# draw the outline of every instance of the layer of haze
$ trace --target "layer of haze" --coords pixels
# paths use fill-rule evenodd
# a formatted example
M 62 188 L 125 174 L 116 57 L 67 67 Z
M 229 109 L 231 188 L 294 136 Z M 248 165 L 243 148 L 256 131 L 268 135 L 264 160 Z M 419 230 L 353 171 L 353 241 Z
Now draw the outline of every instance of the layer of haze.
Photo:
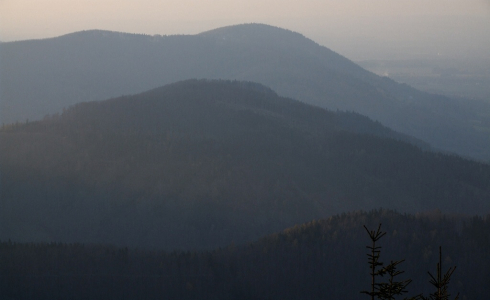
M 394 58 L 414 58 L 436 56 L 463 58 L 487 58 L 490 51 L 490 0 L 304 0 L 300 1 L 282 0 L 137 0 L 79 0 L 75 1 L 59 0 L 0 0 L 0 41 L 7 41 L 52 37 L 80 30 L 97 29 L 150 34 L 193 34 L 223 26 L 244 23 L 265 23 L 296 31 L 354 60 Z

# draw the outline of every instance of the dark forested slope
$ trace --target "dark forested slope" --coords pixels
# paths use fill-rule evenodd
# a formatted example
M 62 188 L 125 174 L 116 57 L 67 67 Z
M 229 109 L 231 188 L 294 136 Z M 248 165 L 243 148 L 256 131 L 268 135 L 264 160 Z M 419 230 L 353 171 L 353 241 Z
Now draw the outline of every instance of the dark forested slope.
M 440 149 L 479 159 L 490 160 L 490 140 L 488 118 L 490 114 L 490 104 L 473 101 L 463 101 L 427 94 L 370 73 L 338 54 L 306 38 L 300 34 L 270 26 L 258 24 L 249 24 L 221 28 L 191 36 L 148 36 L 102 31 L 85 31 L 50 39 L 0 43 L 0 121 L 6 123 L 39 119 L 78 102 L 103 99 L 140 92 L 166 84 L 189 78 L 206 78 L 248 80 L 265 84 L 282 95 L 323 107 L 357 112 L 379 121 L 390 128 L 417 137 Z
M 446 212 L 481 214 L 490 211 L 490 166 L 451 156 L 425 152 L 409 143 L 343 130 L 357 116 L 338 114 L 278 96 L 268 88 L 254 83 L 196 80 L 191 80 L 170 85 L 137 95 L 75 105 L 58 116 L 53 116 L 42 121 L 4 127 L 0 132 L 0 161 L 1 179 L 0 238 L 24 241 L 103 242 L 146 247 L 181 248 L 207 248 L 250 240 L 295 224 L 353 209 L 390 208 L 411 212 L 438 208 Z M 372 124 L 385 134 L 387 129 Z
M 442 246 L 443 273 L 452 266 L 457 266 L 449 284 L 449 292 L 454 296 L 460 292 L 460 299 L 486 299 L 490 291 L 490 256 L 490 218 L 446 216 L 436 212 L 424 215 L 404 215 L 388 211 L 374 211 L 369 213 L 361 212 L 343 214 L 297 226 L 246 245 L 235 245 L 207 252 L 153 252 L 108 246 L 73 244 L 20 244 L 0 242 L 0 298 L 5 299 L 120 299 L 353 299 L 371 299 L 359 292 L 370 288 L 370 279 L 365 246 L 371 243 L 362 225 L 377 229 L 379 222 L 388 234 L 377 243 L 381 248 L 380 261 L 386 264 L 391 260 L 407 259 L 398 268 L 404 272 L 397 280 L 412 278 L 413 282 L 408 287 L 408 297 L 422 293 L 426 296 L 435 291 L 429 283 L 428 271 L 435 275 L 439 256 L 438 247 Z

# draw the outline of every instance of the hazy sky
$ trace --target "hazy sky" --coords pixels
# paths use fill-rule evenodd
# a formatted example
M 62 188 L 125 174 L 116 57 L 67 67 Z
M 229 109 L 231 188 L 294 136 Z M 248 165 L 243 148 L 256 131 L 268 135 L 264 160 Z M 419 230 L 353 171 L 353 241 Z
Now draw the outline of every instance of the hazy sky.
M 0 41 L 7 41 L 49 37 L 87 29 L 98 29 L 151 34 L 192 34 L 227 25 L 256 22 L 269 24 L 297 31 L 316 41 L 353 59 L 363 59 L 387 55 L 428 55 L 485 56 L 490 50 L 490 0 L 289 0 L 104 0 L 0 0 Z

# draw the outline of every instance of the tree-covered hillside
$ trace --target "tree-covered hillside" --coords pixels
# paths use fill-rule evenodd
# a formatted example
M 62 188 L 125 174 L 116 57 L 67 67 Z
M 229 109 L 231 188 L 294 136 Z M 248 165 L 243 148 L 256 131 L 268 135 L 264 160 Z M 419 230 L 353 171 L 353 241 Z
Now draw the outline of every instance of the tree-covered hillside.
M 233 245 L 212 251 L 198 252 L 177 251 L 173 252 L 151 251 L 96 245 L 47 243 L 37 244 L 23 244 L 8 242 L 0 242 L 0 298 L 5 299 L 105 299 L 341 299 L 371 299 L 359 291 L 368 290 L 371 284 L 365 246 L 371 243 L 362 225 L 374 229 L 382 222 L 382 229 L 388 233 L 378 244 L 381 248 L 380 260 L 387 263 L 391 260 L 406 259 L 398 268 L 404 272 L 400 277 L 414 280 L 408 287 L 409 295 L 434 293 L 434 289 L 429 283 L 428 271 L 434 274 L 439 258 L 438 246 L 442 246 L 443 272 L 453 266 L 457 267 L 449 285 L 449 291 L 454 297 L 458 292 L 461 299 L 485 299 L 489 293 L 490 269 L 490 222 L 489 218 L 443 215 L 437 212 L 414 215 L 399 214 L 392 211 L 380 211 L 347 213 L 293 227 L 246 245 Z
M 355 116 L 334 113 L 296 101 L 280 97 L 264 86 L 245 82 L 191 80 L 170 85 L 137 95 L 79 104 L 43 121 L 7 126 L 0 131 L 0 161 L 1 179 L 0 238 L 21 241 L 91 242 L 154 248 L 176 249 L 212 248 L 233 242 L 240 243 L 300 223 L 355 209 L 390 208 L 410 212 L 438 209 L 448 212 L 483 214 L 490 211 L 490 166 L 451 156 L 427 152 L 405 142 L 351 131 Z M 372 122 L 373 129 L 387 133 L 386 129 Z

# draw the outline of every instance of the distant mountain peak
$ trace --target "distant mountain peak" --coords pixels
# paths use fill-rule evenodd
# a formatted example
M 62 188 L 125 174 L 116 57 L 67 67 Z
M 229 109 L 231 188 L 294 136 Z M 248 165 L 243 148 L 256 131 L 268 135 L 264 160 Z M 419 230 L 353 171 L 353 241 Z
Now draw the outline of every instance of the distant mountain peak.
M 154 37 L 146 34 L 134 33 L 130 33 L 114 31 L 97 29 L 92 29 L 88 30 L 79 31 L 63 35 L 58 38 L 64 39 L 68 38 L 68 39 L 72 38 L 77 39 L 97 39 L 95 40 L 111 38 L 125 39 L 137 37 L 144 38 L 149 38 Z
M 269 36 L 271 32 L 284 34 L 293 35 L 304 38 L 304 35 L 290 30 L 262 23 L 244 23 L 246 24 L 241 24 L 226 26 L 214 29 L 200 33 L 199 35 L 219 35 L 225 33 L 241 34 L 240 33 L 255 35 L 265 35 Z
M 235 42 L 237 41 L 248 42 L 254 40 L 272 42 L 287 42 L 294 41 L 297 43 L 316 44 L 315 42 L 307 38 L 302 34 L 286 29 L 265 24 L 257 23 L 250 23 L 246 24 L 243 24 L 227 26 L 203 32 L 197 35 L 208 38 L 213 37 L 219 40 L 226 40 Z
M 214 85 L 218 85 L 222 87 L 237 87 L 246 90 L 277 96 L 277 93 L 269 87 L 260 83 L 255 82 L 251 81 L 241 80 L 212 79 L 211 79 L 189 79 L 169 84 L 160 88 L 160 89 L 171 88 L 178 86 L 184 86 L 188 87 L 192 85 L 197 86 L 204 86 L 212 84 Z

